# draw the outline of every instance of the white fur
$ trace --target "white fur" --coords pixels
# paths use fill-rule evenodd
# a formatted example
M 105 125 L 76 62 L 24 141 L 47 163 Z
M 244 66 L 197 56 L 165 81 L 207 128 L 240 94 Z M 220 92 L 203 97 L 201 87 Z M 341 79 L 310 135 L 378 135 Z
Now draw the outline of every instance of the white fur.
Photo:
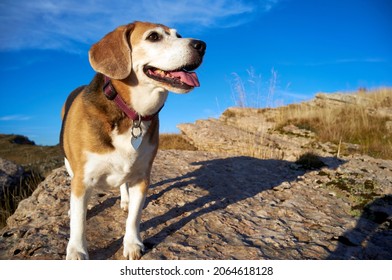
M 113 152 L 104 154 L 99 154 L 91 152 L 85 152 L 87 160 L 84 169 L 84 183 L 87 188 L 95 186 L 102 188 L 115 187 L 119 187 L 128 181 L 132 183 L 136 180 L 139 179 L 137 174 L 144 174 L 144 170 L 147 169 L 149 162 L 147 159 L 153 150 L 146 139 L 144 137 L 151 122 L 141 122 L 142 134 L 143 140 L 141 145 L 137 151 L 131 146 L 131 129 L 126 133 L 119 135 L 116 128 L 111 135 L 113 144 L 115 148 Z
M 70 213 L 70 239 L 67 248 L 67 253 L 66 260 L 83 260 L 89 258 L 87 250 L 87 245 L 85 232 L 86 224 L 86 217 L 87 207 L 88 193 L 78 198 L 75 195 L 71 194 Z
M 140 45 L 133 46 L 132 51 L 132 56 L 138 57 L 138 60 L 133 61 L 133 71 L 135 72 L 139 82 L 139 86 L 132 89 L 132 96 L 131 100 L 133 108 L 142 115 L 150 115 L 155 113 L 158 109 L 162 107 L 166 100 L 168 95 L 168 90 L 179 93 L 185 93 L 189 91 L 184 89 L 174 88 L 167 85 L 160 84 L 146 76 L 143 70 L 145 65 L 152 66 L 164 70 L 174 70 L 179 69 L 192 62 L 193 57 L 189 45 L 191 39 L 178 38 L 176 29 L 170 29 L 170 34 L 166 34 L 163 28 L 158 27 L 147 31 L 143 34 L 143 38 L 148 36 L 153 31 L 158 32 L 163 38 L 160 42 L 154 43 L 142 40 Z
M 168 91 L 161 87 L 154 85 L 150 85 L 152 86 L 147 86 L 143 88 L 138 88 L 132 89 L 132 97 L 131 99 L 132 107 L 143 116 L 151 115 L 157 112 L 164 104 L 168 96 Z
M 65 166 L 70 177 L 73 178 L 74 175 L 69 162 L 66 157 L 65 159 L 64 157 Z
M 158 27 L 147 31 L 143 35 L 143 37 L 147 37 L 153 31 L 158 32 L 163 39 L 158 42 L 152 43 L 147 40 L 142 40 L 140 45 L 135 46 L 132 50 L 133 54 L 137 55 L 139 51 L 144 53 L 141 59 L 137 61 L 137 64 L 150 65 L 163 70 L 173 70 L 184 67 L 186 65 L 192 63 L 194 58 L 192 55 L 192 49 L 190 49 L 189 44 L 192 39 L 177 38 L 177 32 L 175 29 L 171 29 L 169 34 L 165 33 L 164 28 Z
M 149 94 L 161 93 L 166 96 L 160 100 L 166 99 L 168 90 L 178 93 L 187 93 L 189 90 L 172 87 L 168 85 L 158 84 L 143 73 L 143 67 L 147 65 L 168 71 L 180 69 L 186 65 L 190 64 L 194 61 L 193 53 L 189 45 L 192 39 L 177 38 L 177 31 L 174 29 L 170 29 L 170 34 L 167 34 L 161 26 L 147 31 L 141 37 L 146 38 L 153 31 L 159 33 L 163 39 L 158 42 L 152 43 L 147 40 L 142 40 L 140 44 L 132 47 L 132 56 L 135 56 L 139 58 L 137 61 L 133 61 L 133 70 L 136 74 L 140 83 L 139 90 L 146 86 L 151 86 Z M 138 104 L 133 104 L 137 111 Z M 137 102 L 135 97 L 131 102 Z M 140 90 L 141 94 L 145 94 L 147 93 Z M 141 101 L 146 103 L 146 100 Z
M 129 199 L 129 195 L 128 188 L 126 183 L 125 183 L 120 186 L 120 193 L 121 197 L 120 206 L 124 211 L 127 211 L 128 209 Z
M 139 186 L 127 186 L 129 196 L 128 213 L 128 217 L 126 223 L 126 229 L 124 237 L 124 248 L 123 255 L 128 259 L 139 259 L 143 250 L 144 250 L 144 246 L 140 236 L 140 225 L 141 215 L 146 196 L 140 191 Z

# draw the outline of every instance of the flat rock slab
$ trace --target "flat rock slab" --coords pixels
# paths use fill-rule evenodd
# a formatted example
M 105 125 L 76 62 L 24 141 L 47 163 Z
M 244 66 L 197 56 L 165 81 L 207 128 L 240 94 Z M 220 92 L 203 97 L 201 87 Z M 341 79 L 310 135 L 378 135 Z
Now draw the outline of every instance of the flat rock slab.
M 174 151 L 159 151 L 152 172 L 152 183 L 142 217 L 141 234 L 147 249 L 142 259 L 358 259 L 392 259 L 392 240 L 391 227 L 388 223 L 391 214 L 385 204 L 374 205 L 385 215 L 380 221 L 350 215 L 350 204 L 345 198 L 334 195 L 324 186 L 337 174 L 350 174 L 351 170 L 357 170 L 364 161 L 357 159 L 340 160 L 335 158 L 321 158 L 328 165 L 320 170 L 307 171 L 297 167 L 292 161 L 222 155 L 198 151 Z M 16 212 L 8 220 L 7 225 L 0 233 L 0 259 L 64 259 L 69 235 L 69 201 L 70 181 L 64 167 L 53 171 L 29 198 L 21 202 Z M 90 259 L 122 259 L 122 241 L 127 214 L 120 209 L 119 189 L 96 191 L 91 200 L 87 217 L 87 235 Z M 392 192 L 392 164 L 390 160 L 374 163 L 366 163 L 367 169 L 384 184 L 384 201 Z

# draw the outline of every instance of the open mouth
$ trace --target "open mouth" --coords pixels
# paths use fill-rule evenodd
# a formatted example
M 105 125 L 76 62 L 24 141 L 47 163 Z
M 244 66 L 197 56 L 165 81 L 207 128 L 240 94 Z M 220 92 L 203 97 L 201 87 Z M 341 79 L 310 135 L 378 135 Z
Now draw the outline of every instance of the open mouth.
M 173 87 L 185 89 L 190 89 L 195 87 L 199 87 L 200 85 L 198 78 L 195 72 L 191 72 L 184 69 L 177 70 L 171 71 L 167 71 L 153 67 L 149 66 L 144 66 L 144 72 L 148 77 L 157 81 L 162 82 L 168 84 Z

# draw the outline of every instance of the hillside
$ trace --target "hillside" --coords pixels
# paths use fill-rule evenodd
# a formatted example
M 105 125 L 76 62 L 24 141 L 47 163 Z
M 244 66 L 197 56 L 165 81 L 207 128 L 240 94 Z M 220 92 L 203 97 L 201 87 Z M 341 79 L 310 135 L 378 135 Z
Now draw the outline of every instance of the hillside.
M 152 183 L 142 217 L 141 234 L 148 249 L 142 259 L 392 259 L 392 164 L 388 148 L 382 145 L 391 141 L 391 90 L 386 89 L 371 93 L 347 94 L 320 94 L 311 102 L 274 109 L 229 108 L 219 119 L 200 120 L 193 124 L 183 124 L 179 127 L 191 150 L 160 150 L 152 170 Z M 0 233 L 0 259 L 64 259 L 69 230 L 68 210 L 70 181 L 63 166 L 54 170 L 30 197 L 21 202 L 16 212 L 7 220 L 7 225 Z M 119 207 L 119 190 L 97 191 L 89 205 L 87 231 L 90 257 L 94 259 L 122 259 L 122 239 L 126 215 Z M 361 129 L 352 124 L 342 123 L 343 128 L 353 134 L 344 134 L 338 121 L 344 112 L 353 124 L 357 120 L 372 127 L 373 134 L 383 133 L 381 141 L 374 140 L 362 133 L 366 137 L 349 138 Z M 321 135 L 322 127 L 331 132 L 328 138 Z M 321 116 L 328 116 L 330 123 Z
M 52 170 L 63 165 L 63 157 L 61 149 L 59 146 L 45 146 L 37 145 L 25 136 L 17 135 L 0 134 L 0 157 L 11 161 L 22 166 L 26 170 L 32 170 L 45 177 L 45 176 L 49 175 Z

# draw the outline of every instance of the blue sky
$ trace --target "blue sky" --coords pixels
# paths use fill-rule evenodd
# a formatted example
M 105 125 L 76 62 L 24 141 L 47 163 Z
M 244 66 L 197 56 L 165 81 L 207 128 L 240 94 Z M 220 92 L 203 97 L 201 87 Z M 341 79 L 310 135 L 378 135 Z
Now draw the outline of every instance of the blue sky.
M 203 64 L 197 72 L 202 86 L 186 95 L 171 94 L 161 114 L 161 132 L 177 132 L 176 124 L 211 117 L 217 117 L 228 107 L 236 105 L 242 92 L 246 94 L 243 103 L 249 106 L 265 107 L 298 102 L 312 98 L 318 92 L 353 91 L 360 87 L 373 88 L 392 85 L 392 0 L 270 0 L 248 1 L 216 0 L 188 1 L 161 0 L 117 1 L 89 0 L 84 1 L 68 0 L 1 0 L 0 5 L 0 75 L 1 79 L 0 106 L 0 133 L 12 133 L 26 135 L 38 144 L 49 145 L 57 144 L 61 124 L 60 115 L 61 108 L 67 96 L 74 88 L 90 82 L 94 73 L 89 64 L 87 54 L 90 46 L 119 25 L 138 20 L 157 22 L 176 28 L 182 36 L 198 38 L 207 42 L 207 52 Z

